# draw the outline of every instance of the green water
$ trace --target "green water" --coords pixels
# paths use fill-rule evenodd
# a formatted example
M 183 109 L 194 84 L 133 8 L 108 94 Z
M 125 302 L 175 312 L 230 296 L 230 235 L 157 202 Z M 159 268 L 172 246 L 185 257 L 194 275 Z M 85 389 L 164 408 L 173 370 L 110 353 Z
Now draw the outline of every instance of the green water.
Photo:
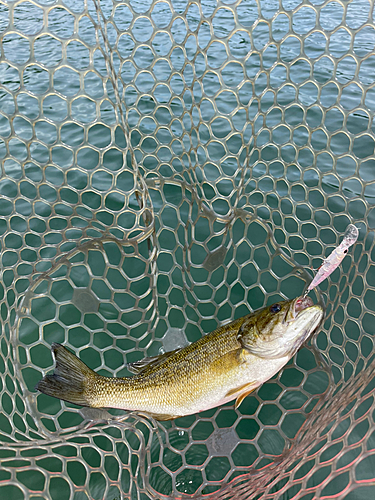
M 342 58 L 335 72 L 331 60 L 323 56 L 326 46 L 334 57 L 342 57 L 351 46 L 348 31 L 337 29 L 328 40 L 319 31 L 306 36 L 303 47 L 308 58 L 289 65 L 290 80 L 301 85 L 311 72 L 322 86 L 321 93 L 311 81 L 298 88 L 286 84 L 285 64 L 293 61 L 302 49 L 296 37 L 283 38 L 289 29 L 289 19 L 282 13 L 271 21 L 274 41 L 263 53 L 262 66 L 270 71 L 269 83 L 263 72 L 254 82 L 255 98 L 249 105 L 250 83 L 260 68 L 260 57 L 254 52 L 243 67 L 233 60 L 220 73 L 225 90 L 210 101 L 222 85 L 216 72 L 229 55 L 242 58 L 253 48 L 263 50 L 268 39 L 266 23 L 259 23 L 250 37 L 245 30 L 229 39 L 228 49 L 219 41 L 228 35 L 235 21 L 227 9 L 214 16 L 212 28 L 217 40 L 207 49 L 207 61 L 201 54 L 194 57 L 197 43 L 192 36 L 185 42 L 186 56 L 192 63 L 183 69 L 185 54 L 178 46 L 167 57 L 154 62 L 154 53 L 166 57 L 173 43 L 183 41 L 187 28 L 178 17 L 170 34 L 163 31 L 170 19 L 168 4 L 156 4 L 153 21 L 160 30 L 152 39 L 149 19 L 138 18 L 134 30 L 136 42 L 144 42 L 120 71 L 123 83 L 133 83 L 124 93 L 131 143 L 144 173 L 166 178 L 177 172 L 186 175 L 184 151 L 197 141 L 193 127 L 199 116 L 182 114 L 185 108 L 191 109 L 194 96 L 204 122 L 199 129 L 199 140 L 205 145 L 212 133 L 214 140 L 192 160 L 201 192 L 217 214 L 226 215 L 230 210 L 229 194 L 240 181 L 234 178 L 242 141 L 250 141 L 252 133 L 249 123 L 261 107 L 267 127 L 274 127 L 271 145 L 269 130 L 263 129 L 257 136 L 257 147 L 250 156 L 251 179 L 247 179 L 246 191 L 257 216 L 274 223 L 276 242 L 292 253 L 298 265 L 309 265 L 297 221 L 302 221 L 307 253 L 318 258 L 329 252 L 352 217 L 356 221 L 365 218 L 368 203 L 374 203 L 374 189 L 370 182 L 359 199 L 363 186 L 355 179 L 356 165 L 347 154 L 353 152 L 360 159 L 371 156 L 375 143 L 369 135 L 354 137 L 352 143 L 340 130 L 344 123 L 351 134 L 365 133 L 372 127 L 368 110 L 350 111 L 361 103 L 359 88 L 354 82 L 346 86 L 338 102 L 338 83 L 346 85 L 354 76 L 353 58 Z M 293 267 L 267 247 L 267 234 L 262 224 L 237 222 L 229 235 L 211 238 L 208 218 L 199 216 L 196 203 L 191 210 L 183 195 L 193 196 L 176 184 L 165 184 L 162 189 L 149 188 L 157 223 L 161 251 L 157 258 L 157 306 L 152 300 L 148 242 L 141 243 L 137 249 L 143 259 L 136 258 L 131 247 L 120 250 L 114 243 L 105 243 L 103 252 L 94 249 L 76 254 L 69 264 L 53 271 L 54 282 L 41 280 L 31 304 L 31 318 L 21 319 L 18 352 L 21 366 L 30 361 L 44 369 L 53 365 L 49 348 L 36 342 L 41 336 L 47 343 L 67 341 L 90 367 L 105 375 L 130 375 L 123 363 L 139 360 L 144 353 L 155 356 L 164 345 L 162 339 L 170 326 L 178 333 L 187 324 L 182 340 L 192 342 L 221 323 L 265 304 L 280 299 L 276 275 L 259 271 L 273 266 L 278 278 L 285 278 Z M 49 272 L 64 230 L 69 237 L 61 250 L 69 252 L 94 218 L 90 235 L 96 238 L 102 229 L 128 230 L 135 224 L 138 204 L 133 194 L 126 211 L 126 195 L 134 189 L 134 178 L 127 169 L 122 150 L 126 143 L 109 99 L 101 101 L 104 94 L 100 74 L 106 73 L 104 57 L 95 51 L 95 69 L 80 79 L 78 72 L 64 65 L 53 74 L 53 85 L 59 95 L 42 95 L 49 89 L 49 70 L 62 59 L 62 43 L 49 34 L 35 39 L 33 56 L 46 67 L 30 64 L 22 73 L 26 91 L 13 96 L 22 81 L 19 70 L 5 61 L 1 62 L 0 158 L 9 153 L 3 167 L 7 177 L 0 182 L 0 233 L 11 230 L 4 239 L 3 280 L 6 289 L 16 278 L 12 267 L 17 265 L 16 291 L 22 293 L 27 289 L 33 264 L 37 272 Z M 239 420 L 232 408 L 222 407 L 211 422 L 214 411 L 200 415 L 198 421 L 179 419 L 167 432 L 169 446 L 162 451 L 165 467 L 175 473 L 185 459 L 186 465 L 176 478 L 176 490 L 193 494 L 202 481 L 202 471 L 195 468 L 206 462 L 207 494 L 228 474 L 232 463 L 244 474 L 260 454 L 279 455 L 303 423 L 303 414 L 294 412 L 326 390 L 329 376 L 319 368 L 311 351 L 305 348 L 297 355 L 298 366 L 311 371 L 304 381 L 301 372 L 289 364 L 279 380 L 289 389 L 279 401 L 280 386 L 272 379 L 257 392 L 264 404 L 256 417 L 260 399 L 250 396 L 243 403 Z M 24 64 L 31 54 L 29 40 L 13 32 L 4 36 L 4 57 L 11 63 Z M 19 5 L 14 26 L 33 36 L 43 24 L 40 7 Z M 73 15 L 55 8 L 48 16 L 51 33 L 65 38 L 74 32 Z M 66 63 L 80 71 L 89 66 L 89 49 L 82 43 L 74 40 L 67 45 Z M 62 409 L 60 401 L 41 396 L 36 405 L 46 429 L 55 431 L 53 417 Z M 336 3 L 322 8 L 321 27 L 331 32 L 340 22 L 343 7 Z M 171 475 L 155 466 L 149 481 L 158 492 L 172 493 Z M 313 11 L 303 8 L 292 17 L 296 33 L 306 35 L 314 22 Z M 365 28 L 353 40 L 357 57 L 368 55 L 373 33 Z M 86 16 L 78 22 L 78 35 L 88 47 L 95 43 L 95 31 Z M 258 17 L 257 7 L 242 5 L 237 8 L 238 21 L 248 29 Z M 41 473 L 26 471 L 16 478 L 33 490 L 43 488 Z M 294 276 L 283 280 L 281 292 L 287 296 L 302 292 L 303 281 Z M 82 422 L 82 416 L 69 409 L 58 418 L 63 430 Z M 22 372 L 24 384 L 32 392 L 41 372 L 28 366 Z M 192 241 L 181 228 L 190 218 L 195 218 L 195 242 L 185 255 L 181 248 Z M 135 43 L 125 32 L 117 43 L 120 56 L 128 57 Z M 53 499 L 67 498 L 66 483 L 53 478 L 50 489 Z M 361 162 L 358 175 L 365 181 L 373 181 L 373 160 Z M 199 26 L 197 41 L 202 49 L 210 43 L 211 33 L 205 22 Z M 198 29 L 199 8 L 192 3 L 186 18 L 190 30 Z M 122 30 L 128 28 L 129 8 L 116 9 L 115 21 Z M 347 322 L 345 329 L 351 339 L 349 356 L 355 360 L 356 323 Z M 372 84 L 370 57 L 360 65 L 359 75 L 366 84 Z M 78 467 L 67 470 L 75 484 L 84 484 L 87 471 Z M 101 477 L 92 476 L 89 488 L 95 499 L 104 489 Z M 236 131 L 226 143 L 230 153 L 225 159 L 221 142 L 231 129 L 230 114 Z M 265 19 L 271 19 L 277 7 L 265 1 L 260 7 Z M 360 14 L 349 9 L 346 22 L 354 29 Z M 216 4 L 212 0 L 201 4 L 204 15 L 211 16 Z M 13 402 L 3 398 L 3 416 L 11 414 Z M 364 98 L 369 110 L 375 110 L 371 88 Z M 2 492 L 9 498 L 17 498 L 19 490 L 12 486 Z M 217 457 L 213 451 L 219 442 L 230 448 Z M 346 496 L 351 500 L 362 499 L 363 488 Z M 148 6 L 132 1 L 135 12 L 146 12 Z M 5 29 L 5 6 L 0 6 L 0 28 Z M 264 125 L 263 116 L 253 122 L 256 134 Z M 342 352 L 331 350 L 333 362 L 341 363 Z M 68 106 L 66 98 L 76 96 L 81 88 L 85 93 Z M 358 318 L 359 305 L 352 301 L 350 313 Z M 360 471 L 365 480 L 372 465 L 366 463 Z M 106 474 L 115 474 L 116 465 L 108 461 Z M 201 89 L 193 81 L 193 69 L 197 77 L 203 76 Z M 286 175 L 275 146 L 280 146 L 281 159 L 288 164 Z M 172 142 L 172 149 L 160 147 L 155 160 L 156 140 L 164 147 Z M 326 338 L 320 334 L 317 345 L 324 350 Z M 281 425 L 283 437 L 276 427 L 283 413 L 287 414 Z M 182 271 L 186 258 L 192 259 L 188 272 Z M 340 329 L 330 335 L 340 345 Z M 15 302 L 11 289 L 7 298 L 10 308 Z M 101 123 L 88 127 L 98 112 Z M 236 85 L 245 77 L 249 79 L 237 92 Z M 218 162 L 227 178 L 219 180 Z M 156 444 L 150 453 L 157 457 L 161 450 Z M 86 462 L 95 467 L 95 459 L 89 455 Z M 228 268 L 227 282 L 223 284 L 224 268 Z M 361 345 L 365 356 L 372 346 Z M 232 114 L 239 103 L 247 107 Z M 215 222 L 218 233 L 226 224 Z M 282 113 L 273 105 L 288 106 Z M 137 68 L 144 70 L 132 82 Z M 323 120 L 321 106 L 329 108 Z M 323 493 L 335 494 L 333 485 Z M 115 487 L 107 496 L 117 498 Z M 308 108 L 304 114 L 296 100 Z M 10 426 L 5 417 L 0 428 Z M 173 5 L 183 12 L 184 3 Z M 332 136 L 319 128 L 323 123 Z M 20 115 L 11 120 L 17 106 Z M 25 146 L 36 133 L 29 150 Z M 159 318 L 155 325 L 152 315 L 156 312 Z M 356 283 L 359 295 L 364 284 Z M 347 200 L 339 194 L 341 184 Z M 317 226 L 323 227 L 317 241 Z M 152 345 L 150 327 L 155 327 Z M 295 127 L 292 135 L 285 124 Z M 70 7 L 79 13 L 79 4 Z M 23 423 L 14 423 L 21 432 Z M 275 194 L 283 198 L 279 206 Z M 310 143 L 317 157 L 306 146 Z M 178 266 L 171 259 L 174 251 Z M 205 241 L 211 254 L 201 245 Z M 220 195 L 216 200 L 214 185 Z

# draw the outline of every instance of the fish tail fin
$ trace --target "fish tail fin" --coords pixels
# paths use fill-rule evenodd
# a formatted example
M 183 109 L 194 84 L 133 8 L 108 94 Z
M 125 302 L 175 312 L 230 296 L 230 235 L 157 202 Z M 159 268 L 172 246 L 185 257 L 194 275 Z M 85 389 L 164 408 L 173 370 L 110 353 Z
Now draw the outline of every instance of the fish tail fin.
M 52 343 L 51 350 L 55 359 L 55 370 L 53 374 L 45 376 L 36 386 L 37 390 L 47 395 L 82 406 L 93 406 L 89 396 L 88 385 L 95 379 L 100 377 L 77 357 L 60 344 Z

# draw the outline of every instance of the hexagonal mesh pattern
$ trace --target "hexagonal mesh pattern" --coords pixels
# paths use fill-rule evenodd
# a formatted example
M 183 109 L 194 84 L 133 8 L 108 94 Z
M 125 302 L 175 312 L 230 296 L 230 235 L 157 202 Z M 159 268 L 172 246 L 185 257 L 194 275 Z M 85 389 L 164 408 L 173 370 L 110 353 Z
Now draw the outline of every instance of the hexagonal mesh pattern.
M 185 1 L 39 0 L 0 1 L 0 154 L 2 165 L 0 184 L 1 281 L 0 430 L 0 497 L 12 499 L 95 500 L 197 497 L 313 500 L 320 498 L 369 499 L 375 492 L 373 345 L 375 301 L 375 207 L 374 113 L 375 109 L 375 32 L 373 4 L 367 0 L 310 0 L 225 0 Z M 339 242 L 342 233 L 351 221 L 360 229 L 360 238 L 330 279 L 322 284 L 328 312 L 322 329 L 281 372 L 234 409 L 234 403 L 162 424 L 133 413 L 78 408 L 35 392 L 35 383 L 52 368 L 51 342 L 65 343 L 94 370 L 109 376 L 130 376 L 125 364 L 193 342 L 216 327 L 264 305 L 302 293 L 308 276 L 304 268 L 317 267 Z

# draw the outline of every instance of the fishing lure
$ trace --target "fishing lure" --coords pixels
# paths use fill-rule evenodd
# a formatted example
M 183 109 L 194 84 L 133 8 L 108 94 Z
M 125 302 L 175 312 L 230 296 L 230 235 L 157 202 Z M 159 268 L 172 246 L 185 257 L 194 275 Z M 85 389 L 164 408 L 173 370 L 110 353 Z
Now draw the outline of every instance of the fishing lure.
M 342 241 L 334 251 L 324 260 L 322 264 L 318 269 L 317 273 L 309 285 L 307 289 L 306 294 L 314 288 L 331 275 L 334 270 L 338 267 L 343 259 L 347 253 L 349 248 L 357 241 L 359 233 L 358 228 L 354 225 L 350 223 L 346 230 Z

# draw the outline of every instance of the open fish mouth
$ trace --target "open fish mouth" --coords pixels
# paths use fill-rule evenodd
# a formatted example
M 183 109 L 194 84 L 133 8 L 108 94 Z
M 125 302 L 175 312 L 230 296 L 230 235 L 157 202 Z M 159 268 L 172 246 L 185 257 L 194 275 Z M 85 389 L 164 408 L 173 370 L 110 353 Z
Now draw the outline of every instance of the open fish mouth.
M 295 299 L 292 303 L 290 309 L 290 315 L 289 317 L 293 323 L 297 324 L 302 328 L 311 329 L 315 330 L 316 328 L 321 322 L 324 316 L 324 311 L 321 305 L 317 304 L 314 304 L 313 300 L 309 297 L 303 297 L 303 296 Z M 314 323 L 317 326 L 313 327 Z
M 313 300 L 309 297 L 305 297 L 301 296 L 291 301 L 290 306 L 285 312 L 284 317 L 282 321 L 284 324 L 295 321 L 302 311 L 304 311 L 310 307 L 314 306 Z
M 294 304 L 294 315 L 297 316 L 299 312 L 300 312 L 314 305 L 313 300 L 309 297 L 301 297 L 297 298 Z
M 283 323 L 289 328 L 291 329 L 284 333 L 284 342 L 289 342 L 291 346 L 290 352 L 296 352 L 302 344 L 320 325 L 324 317 L 324 311 L 321 305 L 315 304 L 311 298 L 301 296 L 303 297 L 298 297 L 292 301 L 287 315 Z

